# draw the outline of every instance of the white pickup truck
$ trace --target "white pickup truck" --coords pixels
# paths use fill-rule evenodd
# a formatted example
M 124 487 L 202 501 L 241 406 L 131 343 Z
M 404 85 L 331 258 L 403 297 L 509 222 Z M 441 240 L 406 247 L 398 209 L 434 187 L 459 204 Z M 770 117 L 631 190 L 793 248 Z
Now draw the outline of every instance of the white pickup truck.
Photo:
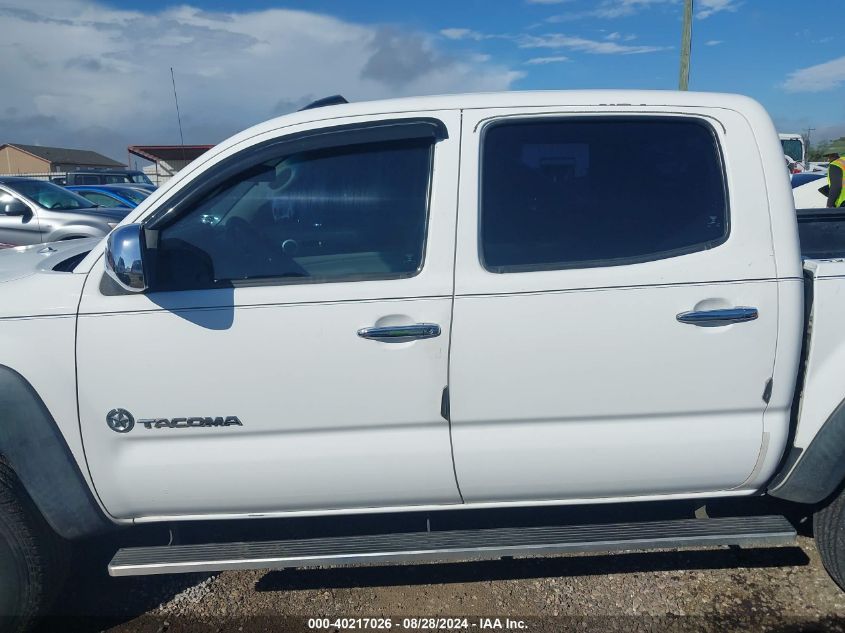
M 795 209 L 776 131 L 762 106 L 743 96 L 671 92 L 581 91 L 480 94 L 345 104 L 339 99 L 258 125 L 216 146 L 143 202 L 107 239 L 8 249 L 0 255 L 0 611 L 13 616 L 12 627 L 24 628 L 48 596 L 57 546 L 111 529 L 153 523 L 184 526 L 210 520 L 248 526 L 270 518 L 327 516 L 339 527 L 350 514 L 400 512 L 420 517 L 420 531 L 284 540 L 202 540 L 121 549 L 108 567 L 113 575 L 449 558 L 494 557 L 571 551 L 791 542 L 796 530 L 780 513 L 755 514 L 755 495 L 796 502 L 815 519 L 815 534 L 826 566 L 839 585 L 845 584 L 844 502 L 840 490 L 845 474 L 845 337 L 845 260 L 802 259 Z M 749 498 L 741 515 L 504 528 L 438 530 L 437 514 L 446 510 L 613 504 L 622 518 L 644 501 L 682 500 L 692 508 L 722 497 Z

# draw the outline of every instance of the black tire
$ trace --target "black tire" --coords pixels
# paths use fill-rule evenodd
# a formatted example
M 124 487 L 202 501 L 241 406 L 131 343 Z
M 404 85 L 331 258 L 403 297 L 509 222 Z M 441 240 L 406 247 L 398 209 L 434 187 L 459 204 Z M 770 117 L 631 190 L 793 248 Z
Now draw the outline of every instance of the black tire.
M 16 633 L 27 629 L 45 606 L 50 593 L 52 564 L 61 549 L 61 543 L 37 511 L 12 470 L 0 455 L 0 631 Z
M 814 515 L 813 525 L 814 529 L 814 537 L 824 565 L 829 574 L 841 589 L 845 590 L 845 491 L 840 490 L 830 503 Z

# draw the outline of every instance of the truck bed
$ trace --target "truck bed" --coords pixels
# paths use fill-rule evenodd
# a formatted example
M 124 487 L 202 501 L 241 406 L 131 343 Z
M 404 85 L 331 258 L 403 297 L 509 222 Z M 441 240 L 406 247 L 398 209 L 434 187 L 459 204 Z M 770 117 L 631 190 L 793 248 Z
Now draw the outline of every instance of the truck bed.
M 845 258 L 845 208 L 834 209 L 828 208 L 826 209 L 803 209 L 797 210 L 797 216 L 801 250 L 802 256 L 806 259 L 834 259 Z

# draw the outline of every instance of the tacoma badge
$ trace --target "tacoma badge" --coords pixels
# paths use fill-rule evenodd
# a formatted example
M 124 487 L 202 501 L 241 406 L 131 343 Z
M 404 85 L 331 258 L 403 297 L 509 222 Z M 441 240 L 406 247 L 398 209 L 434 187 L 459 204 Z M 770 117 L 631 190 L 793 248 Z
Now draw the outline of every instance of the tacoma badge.
M 143 425 L 145 429 L 178 428 L 196 428 L 244 426 L 237 416 L 217 416 L 215 417 L 190 417 L 139 419 L 137 423 Z M 107 415 L 106 419 L 108 426 L 116 432 L 127 433 L 133 429 L 136 423 L 134 417 L 127 410 L 120 408 L 112 409 Z

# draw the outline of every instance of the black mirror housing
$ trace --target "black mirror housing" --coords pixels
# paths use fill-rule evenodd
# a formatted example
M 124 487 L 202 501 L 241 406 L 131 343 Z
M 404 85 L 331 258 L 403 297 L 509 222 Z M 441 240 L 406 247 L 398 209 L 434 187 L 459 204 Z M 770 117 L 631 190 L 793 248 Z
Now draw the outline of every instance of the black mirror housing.
M 0 211 L 3 215 L 10 216 L 25 216 L 31 214 L 29 207 L 23 202 L 14 198 L 10 200 L 0 201 Z

